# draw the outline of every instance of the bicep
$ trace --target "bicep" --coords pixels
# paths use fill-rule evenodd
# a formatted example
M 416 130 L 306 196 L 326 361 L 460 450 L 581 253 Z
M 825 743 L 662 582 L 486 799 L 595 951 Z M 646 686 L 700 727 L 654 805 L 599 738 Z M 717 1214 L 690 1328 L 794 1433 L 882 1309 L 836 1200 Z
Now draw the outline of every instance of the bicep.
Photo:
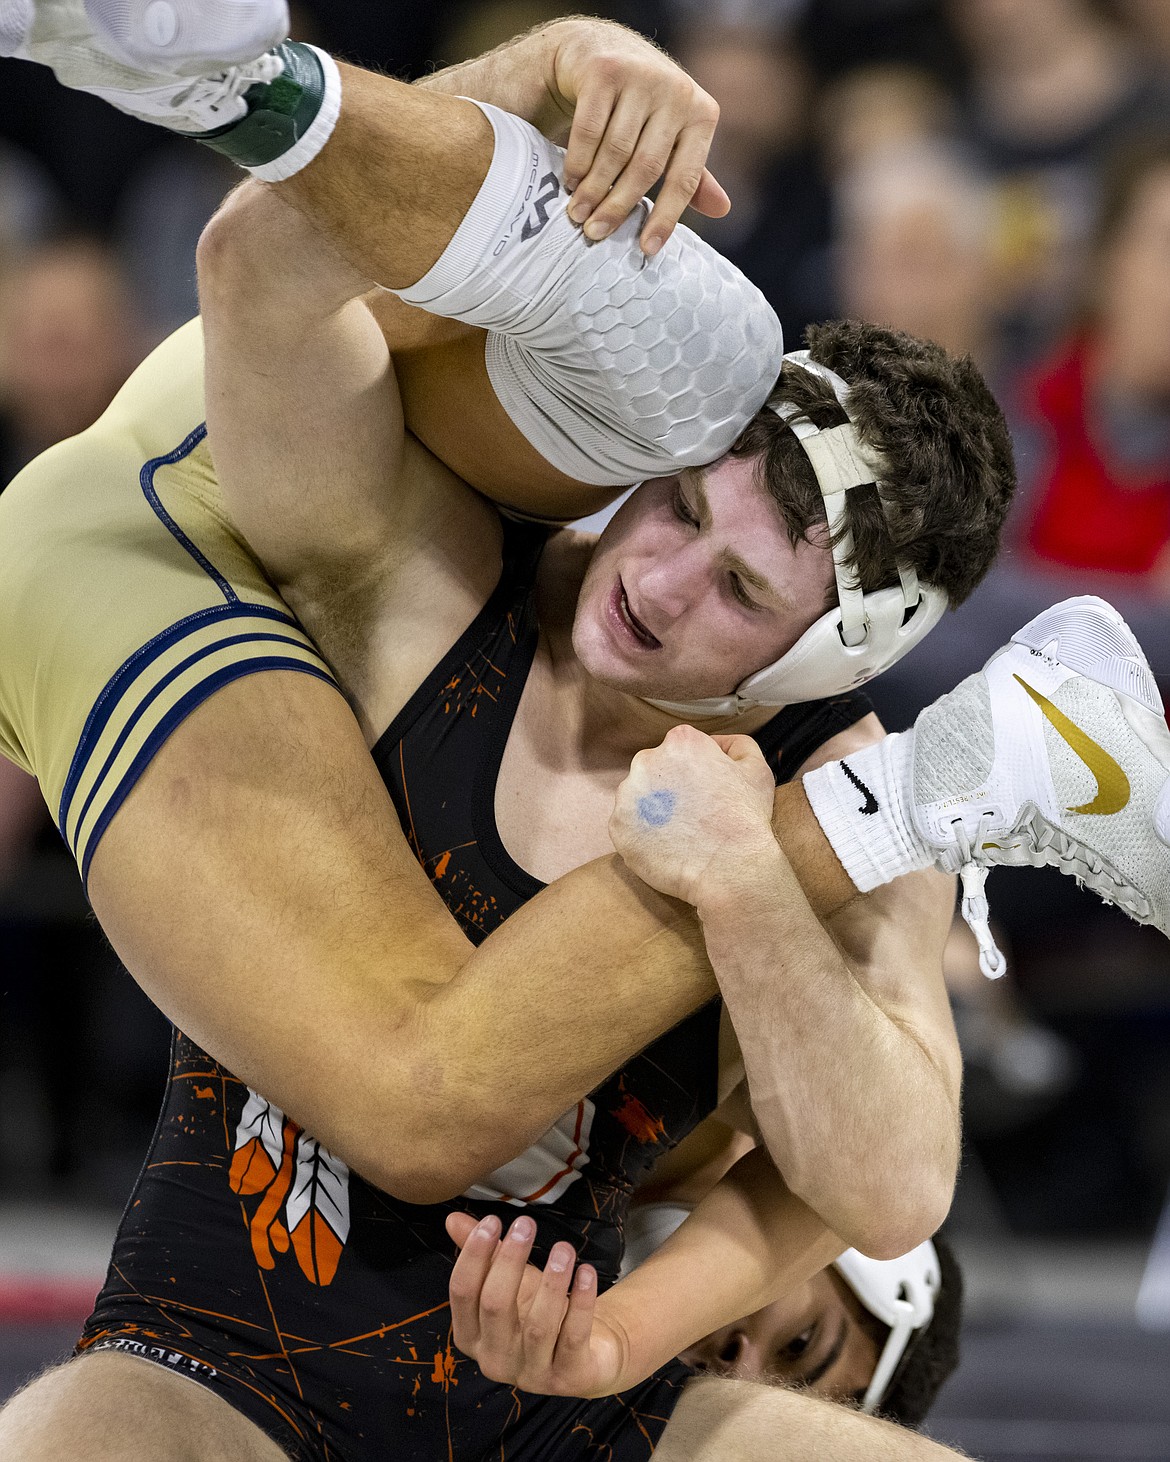
M 412 1015 L 426 991 L 459 971 L 472 952 L 413 857 L 352 715 L 335 689 L 307 675 L 271 672 L 246 677 L 222 688 L 174 731 L 113 819 L 92 861 L 89 886 L 95 913 L 128 969 L 171 1020 L 236 1074 L 376 1181 L 389 1182 L 383 1162 L 394 1145 L 383 1136 L 396 1107 L 390 1096 L 412 1084 Z

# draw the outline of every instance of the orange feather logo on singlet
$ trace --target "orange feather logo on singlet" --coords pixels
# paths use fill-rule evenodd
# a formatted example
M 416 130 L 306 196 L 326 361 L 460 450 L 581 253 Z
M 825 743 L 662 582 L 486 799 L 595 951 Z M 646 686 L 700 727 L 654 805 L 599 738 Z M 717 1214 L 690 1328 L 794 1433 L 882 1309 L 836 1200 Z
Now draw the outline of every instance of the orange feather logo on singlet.
M 237 1128 L 228 1184 L 244 1200 L 260 1196 L 247 1221 L 255 1260 L 261 1269 L 270 1270 L 291 1247 L 303 1275 L 316 1285 L 328 1285 L 335 1276 L 350 1229 L 349 1168 L 285 1116 L 281 1110 L 251 1089 Z

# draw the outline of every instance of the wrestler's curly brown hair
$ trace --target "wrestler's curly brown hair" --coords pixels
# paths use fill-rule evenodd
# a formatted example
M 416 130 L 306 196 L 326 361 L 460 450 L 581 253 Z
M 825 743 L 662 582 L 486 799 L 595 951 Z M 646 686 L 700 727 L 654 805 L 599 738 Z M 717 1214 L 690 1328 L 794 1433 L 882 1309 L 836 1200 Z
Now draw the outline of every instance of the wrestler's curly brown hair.
M 971 593 L 993 562 L 1016 483 L 1011 441 L 1003 414 L 971 358 L 951 356 L 940 346 L 902 332 L 854 321 L 835 321 L 809 327 L 805 341 L 813 359 L 836 371 L 851 387 L 850 410 L 863 441 L 883 454 L 890 468 L 882 484 L 888 519 L 873 488 L 862 487 L 847 494 L 847 519 L 855 540 L 855 561 L 863 587 L 870 591 L 897 582 L 895 555 L 916 570 L 922 580 L 943 590 L 954 608 Z M 766 485 L 779 503 L 794 544 L 825 520 L 823 504 L 809 461 L 791 430 L 772 410 L 763 407 L 732 449 L 736 456 L 761 455 Z M 793 402 L 816 426 L 829 427 L 846 419 L 827 382 L 791 362 L 784 363 L 771 400 Z

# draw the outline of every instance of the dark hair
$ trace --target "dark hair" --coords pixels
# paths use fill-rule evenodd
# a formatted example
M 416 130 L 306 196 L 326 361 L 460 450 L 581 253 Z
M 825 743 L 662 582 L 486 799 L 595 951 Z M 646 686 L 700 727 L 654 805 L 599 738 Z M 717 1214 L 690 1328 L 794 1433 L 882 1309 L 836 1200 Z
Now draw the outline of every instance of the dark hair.
M 880 1416 L 903 1425 L 916 1427 L 924 1420 L 942 1386 L 958 1365 L 963 1289 L 962 1273 L 954 1251 L 937 1233 L 932 1239 L 940 1261 L 941 1283 L 931 1322 L 913 1341 L 880 1407 Z
M 882 483 L 883 508 L 873 488 L 861 487 L 848 494 L 846 520 L 854 536 L 854 561 L 864 588 L 871 591 L 897 582 L 896 558 L 914 568 L 923 581 L 944 590 L 953 608 L 969 595 L 993 563 L 1016 480 L 1011 441 L 1003 415 L 971 357 L 955 358 L 938 345 L 903 332 L 854 321 L 835 321 L 809 327 L 805 337 L 812 358 L 840 374 L 851 387 L 850 410 L 864 444 L 883 454 L 889 469 Z M 732 449 L 735 456 L 761 455 L 766 484 L 782 510 L 793 545 L 826 519 L 822 498 L 805 452 L 785 422 L 766 406 L 753 419 Z M 784 362 L 772 399 L 791 402 L 818 427 L 830 427 L 847 419 L 828 383 L 792 362 Z

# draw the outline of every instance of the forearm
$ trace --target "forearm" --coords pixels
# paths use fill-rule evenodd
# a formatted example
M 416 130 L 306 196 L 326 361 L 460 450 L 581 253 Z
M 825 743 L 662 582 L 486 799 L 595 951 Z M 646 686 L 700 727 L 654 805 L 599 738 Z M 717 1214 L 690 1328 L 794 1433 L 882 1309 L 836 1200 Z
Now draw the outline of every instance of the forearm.
M 693 911 L 646 888 L 614 856 L 593 861 L 551 884 L 478 947 L 455 979 L 429 990 L 414 1019 L 415 1081 L 406 1095 L 410 1108 L 426 1136 L 426 1149 L 437 1166 L 432 1198 L 450 1197 L 519 1154 L 591 1090 L 650 1043 L 718 993 Z
M 879 1257 L 901 1254 L 935 1230 L 947 1210 L 957 1164 L 957 1092 L 953 1072 L 918 1031 L 866 988 L 806 900 L 788 861 L 778 849 L 743 868 L 735 885 L 719 884 L 699 910 L 709 956 L 743 1052 L 753 1111 L 770 1153 L 792 1188 L 850 1245 Z
M 452 96 L 470 97 L 499 107 L 528 121 L 552 140 L 562 140 L 572 119 L 572 108 L 559 93 L 555 81 L 555 51 L 568 28 L 586 26 L 622 29 L 614 23 L 590 17 L 569 17 L 540 25 L 525 34 L 509 40 L 487 54 L 448 67 L 417 80 L 416 87 Z
M 443 1149 L 458 1160 L 469 1181 L 515 1155 L 520 1121 L 531 1120 L 534 1137 L 636 1051 L 719 992 L 698 917 L 690 906 L 656 894 L 614 857 L 594 861 L 550 885 L 477 950 L 460 978 L 438 990 L 423 1016 L 425 1039 L 440 1061 L 454 1030 L 458 1030 L 459 1067 L 443 1062 L 457 1102 L 430 1104 L 437 1120 L 449 1124 Z M 776 793 L 776 819 L 784 825 L 799 861 L 787 868 L 792 898 L 829 946 L 832 942 L 816 922 L 841 908 L 840 865 L 826 866 L 816 839 L 826 846 L 799 787 L 783 787 Z M 748 1038 L 754 1063 L 784 1079 L 787 1047 L 800 1044 L 796 1033 L 771 1032 L 757 1044 Z M 771 999 L 776 970 L 757 970 L 745 997 L 734 991 L 737 1008 L 748 998 Z M 510 970 L 523 962 L 525 949 L 540 948 L 542 960 L 518 984 Z M 588 951 L 590 981 L 580 981 L 581 951 Z M 819 1036 L 820 1048 L 840 1052 L 831 1034 Z M 836 1136 L 824 1136 L 825 1122 L 817 1136 L 831 1155 Z M 819 1158 L 811 1139 L 797 1150 Z M 804 1018 L 799 1000 L 792 1000 L 798 1022 Z M 823 1071 L 815 1079 L 830 1084 Z
M 802 1285 L 840 1253 L 846 1246 L 805 1203 L 794 1195 L 764 1151 L 757 1150 L 740 1159 L 701 1200 L 678 1230 L 635 1270 L 598 1300 L 598 1313 L 626 1337 L 626 1364 L 617 1389 L 632 1387 L 698 1339 L 760 1309 L 788 1291 Z

